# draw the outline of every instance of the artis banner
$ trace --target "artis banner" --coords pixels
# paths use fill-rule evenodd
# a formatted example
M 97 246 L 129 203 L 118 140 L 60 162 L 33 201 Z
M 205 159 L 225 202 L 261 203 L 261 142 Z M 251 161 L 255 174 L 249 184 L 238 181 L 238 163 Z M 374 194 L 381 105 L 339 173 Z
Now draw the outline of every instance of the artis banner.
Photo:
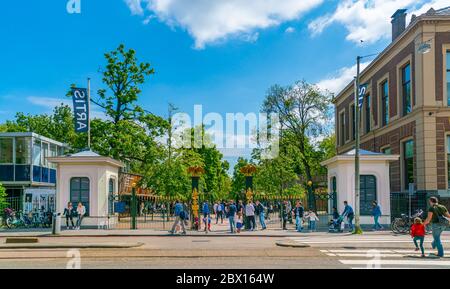
M 87 90 L 86 88 L 72 88 L 72 93 L 74 108 L 75 127 L 75 131 L 78 133 L 88 132 L 89 118 L 89 106 Z

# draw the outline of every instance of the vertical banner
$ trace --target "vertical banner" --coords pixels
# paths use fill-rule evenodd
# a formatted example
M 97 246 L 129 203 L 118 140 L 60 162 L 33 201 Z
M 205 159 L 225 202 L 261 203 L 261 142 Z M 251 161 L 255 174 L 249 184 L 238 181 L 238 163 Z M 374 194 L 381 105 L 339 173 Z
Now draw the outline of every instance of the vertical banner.
M 360 85 L 358 93 L 358 103 L 360 108 L 362 107 L 363 103 L 364 97 L 367 91 L 368 83 L 367 83 Z
M 72 94 L 73 100 L 74 110 L 75 132 L 80 133 L 88 132 L 89 128 L 89 110 L 88 93 L 86 88 L 72 88 Z

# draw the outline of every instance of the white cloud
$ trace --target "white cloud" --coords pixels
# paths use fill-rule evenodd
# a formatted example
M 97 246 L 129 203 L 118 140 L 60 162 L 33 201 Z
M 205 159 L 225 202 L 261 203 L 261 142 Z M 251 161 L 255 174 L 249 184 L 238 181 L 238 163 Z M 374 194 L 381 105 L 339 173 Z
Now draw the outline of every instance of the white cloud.
M 397 9 L 408 9 L 409 19 L 412 14 L 422 14 L 432 7 L 438 9 L 448 6 L 449 4 L 448 0 L 343 0 L 338 5 L 334 12 L 320 17 L 311 22 L 308 27 L 313 36 L 322 33 L 322 31 L 331 25 L 337 23 L 342 25 L 347 29 L 348 33 L 346 37 L 347 40 L 358 43 L 361 39 L 369 43 L 375 42 L 381 39 L 389 39 L 391 36 L 391 29 L 390 18 Z
M 315 7 L 321 4 L 324 0 L 311 0 L 307 1 L 293 0 L 216 0 L 125 0 L 132 13 L 138 15 L 146 14 L 141 9 L 145 8 L 148 12 L 157 16 L 159 20 L 172 27 L 181 27 L 186 30 L 195 40 L 195 48 L 202 49 L 205 45 L 236 36 L 241 39 L 247 39 L 240 36 L 244 35 L 249 35 L 254 37 L 246 37 L 253 42 L 257 30 L 266 28 L 278 25 L 284 22 L 297 19 Z
M 346 86 L 353 80 L 356 75 L 356 63 L 354 66 L 341 68 L 333 75 L 328 78 L 322 80 L 317 83 L 317 85 L 320 89 L 327 90 L 335 94 L 339 93 Z M 361 71 L 368 66 L 371 62 L 365 62 L 361 64 Z
M 141 0 L 125 0 L 126 3 L 130 9 L 133 15 L 143 15 L 144 11 L 141 5 Z
M 287 29 L 286 27 L 285 33 L 289 33 L 287 34 L 294 33 L 295 32 L 295 28 L 293 27 L 288 27 Z

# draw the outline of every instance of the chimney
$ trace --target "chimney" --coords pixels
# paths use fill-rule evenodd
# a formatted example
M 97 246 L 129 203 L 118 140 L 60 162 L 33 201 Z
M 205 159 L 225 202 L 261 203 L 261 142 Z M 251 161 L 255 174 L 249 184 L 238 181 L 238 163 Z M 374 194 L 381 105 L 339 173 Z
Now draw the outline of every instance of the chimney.
M 399 9 L 391 16 L 392 32 L 392 41 L 395 41 L 405 29 L 406 27 L 406 9 Z

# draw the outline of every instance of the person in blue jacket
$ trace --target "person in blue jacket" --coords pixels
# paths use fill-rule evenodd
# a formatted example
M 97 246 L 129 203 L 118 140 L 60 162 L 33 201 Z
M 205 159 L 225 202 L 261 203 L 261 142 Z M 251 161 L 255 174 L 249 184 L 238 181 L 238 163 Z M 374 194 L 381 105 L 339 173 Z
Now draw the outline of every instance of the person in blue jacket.
M 349 205 L 347 201 L 344 201 L 344 210 L 342 214 L 343 219 L 344 218 L 346 217 L 348 222 L 350 232 L 351 230 L 351 233 L 354 229 L 353 223 L 354 217 L 354 212 L 353 208 Z
M 377 201 L 374 201 L 372 205 L 373 205 L 372 214 L 374 218 L 374 228 L 373 226 L 374 231 L 379 230 L 383 230 L 383 226 L 379 223 L 379 220 L 382 215 L 381 207 L 380 206 Z
M 208 225 L 210 221 L 210 209 L 208 201 L 205 201 L 202 206 L 202 212 L 203 218 L 205 225 L 205 232 L 208 232 Z

